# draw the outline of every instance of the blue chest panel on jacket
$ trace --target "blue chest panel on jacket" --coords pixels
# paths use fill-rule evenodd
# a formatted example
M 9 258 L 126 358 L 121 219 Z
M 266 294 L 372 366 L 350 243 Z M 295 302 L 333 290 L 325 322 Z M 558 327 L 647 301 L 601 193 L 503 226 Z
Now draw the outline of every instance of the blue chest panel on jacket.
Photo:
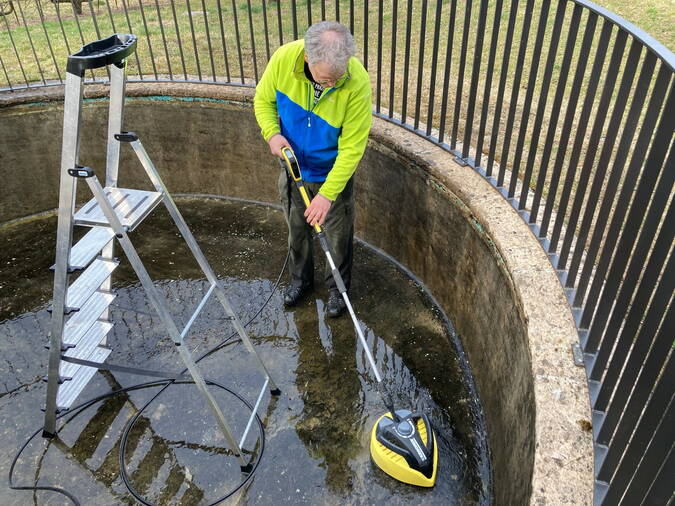
M 276 103 L 280 122 L 281 134 L 288 140 L 298 159 L 304 180 L 311 182 L 323 182 L 334 164 L 338 150 L 338 141 L 341 129 L 333 126 L 316 114 L 300 106 L 283 93 L 276 90 Z

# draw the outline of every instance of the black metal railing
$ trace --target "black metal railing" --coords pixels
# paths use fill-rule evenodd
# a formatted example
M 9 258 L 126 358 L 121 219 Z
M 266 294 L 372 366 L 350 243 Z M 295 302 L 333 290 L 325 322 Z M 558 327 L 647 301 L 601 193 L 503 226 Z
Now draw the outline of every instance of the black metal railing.
M 360 46 L 359 55 L 373 78 L 374 114 L 435 142 L 480 173 L 509 200 L 542 243 L 566 290 L 580 334 L 580 361 L 587 369 L 593 415 L 597 504 L 664 504 L 672 497 L 673 438 L 673 294 L 675 290 L 673 230 L 675 86 L 673 82 L 675 55 L 647 34 L 608 11 L 586 0 L 387 0 L 289 0 L 102 0 L 51 4 L 37 0 L 2 1 L 0 60 L 4 91 L 62 84 L 65 57 L 84 43 L 117 31 L 137 33 L 140 46 L 128 69 L 132 81 L 182 81 L 254 86 L 276 46 L 301 36 L 308 25 L 322 19 L 337 19 L 350 27 Z M 106 74 L 90 74 L 90 81 L 106 81 Z

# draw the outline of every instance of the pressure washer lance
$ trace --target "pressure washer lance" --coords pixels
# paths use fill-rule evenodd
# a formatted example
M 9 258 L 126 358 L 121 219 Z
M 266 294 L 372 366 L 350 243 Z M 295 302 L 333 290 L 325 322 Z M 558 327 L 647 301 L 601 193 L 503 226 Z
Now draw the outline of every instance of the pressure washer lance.
M 375 463 L 386 473 L 402 482 L 425 487 L 431 487 L 435 484 L 438 452 L 435 436 L 429 420 L 426 414 L 407 410 L 395 410 L 391 396 L 385 389 L 381 375 L 376 365 L 349 298 L 343 279 L 332 258 L 330 245 L 323 229 L 318 223 L 313 228 L 326 257 L 338 289 L 343 298 L 362 346 L 375 376 L 378 390 L 385 406 L 390 411 L 378 418 L 371 432 L 370 452 Z M 294 181 L 306 207 L 310 206 L 310 200 L 303 182 L 299 164 L 291 148 L 285 146 L 281 151 L 280 162 L 290 178 Z

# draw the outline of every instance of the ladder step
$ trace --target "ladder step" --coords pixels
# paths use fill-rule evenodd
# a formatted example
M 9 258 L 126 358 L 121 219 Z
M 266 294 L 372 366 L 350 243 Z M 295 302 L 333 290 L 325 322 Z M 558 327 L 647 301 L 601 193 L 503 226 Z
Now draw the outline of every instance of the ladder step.
M 71 346 L 76 346 L 101 315 L 105 311 L 115 298 L 115 295 L 110 293 L 95 292 L 82 307 L 79 312 L 74 313 L 67 322 L 64 328 L 62 340 L 63 344 Z
M 119 263 L 119 261 L 98 259 L 88 267 L 68 289 L 66 305 L 68 310 L 79 310 L 83 305 L 112 273 Z
M 142 221 L 162 199 L 163 194 L 159 192 L 153 192 L 141 190 L 112 187 L 105 187 L 104 192 L 122 225 L 130 230 L 136 228 Z M 94 198 L 85 204 L 74 216 L 75 224 L 89 226 L 110 226 L 102 210 Z
M 68 267 L 70 271 L 80 270 L 86 268 L 91 262 L 95 258 L 99 255 L 101 251 L 114 237 L 114 233 L 110 227 L 92 227 L 90 231 L 85 234 L 71 249 L 70 258 Z M 54 264 L 49 269 L 54 270 L 55 266 Z
M 88 360 L 88 358 L 113 327 L 113 323 L 105 321 L 96 321 L 79 342 L 76 347 L 68 349 L 64 354 L 64 356 Z M 61 378 L 73 378 L 77 370 L 83 366 L 68 362 L 62 361 L 60 365 L 60 374 Z
M 98 369 L 91 367 L 81 366 L 77 365 L 78 368 L 71 380 L 65 382 L 59 386 L 57 397 L 57 409 L 62 410 L 69 409 L 79 395 L 89 382 Z M 103 363 L 110 354 L 111 350 L 106 348 L 96 347 L 87 360 L 99 363 Z

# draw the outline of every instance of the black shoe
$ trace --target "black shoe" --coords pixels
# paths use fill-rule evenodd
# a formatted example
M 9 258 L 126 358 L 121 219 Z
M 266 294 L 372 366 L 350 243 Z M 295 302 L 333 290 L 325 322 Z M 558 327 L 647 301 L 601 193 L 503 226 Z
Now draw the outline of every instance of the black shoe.
M 284 306 L 289 307 L 296 305 L 304 294 L 306 293 L 311 286 L 310 284 L 299 284 L 293 283 L 285 289 L 283 298 L 284 300 Z
M 345 302 L 341 294 L 336 290 L 330 290 L 327 305 L 327 315 L 332 318 L 340 317 L 345 311 L 347 307 Z

